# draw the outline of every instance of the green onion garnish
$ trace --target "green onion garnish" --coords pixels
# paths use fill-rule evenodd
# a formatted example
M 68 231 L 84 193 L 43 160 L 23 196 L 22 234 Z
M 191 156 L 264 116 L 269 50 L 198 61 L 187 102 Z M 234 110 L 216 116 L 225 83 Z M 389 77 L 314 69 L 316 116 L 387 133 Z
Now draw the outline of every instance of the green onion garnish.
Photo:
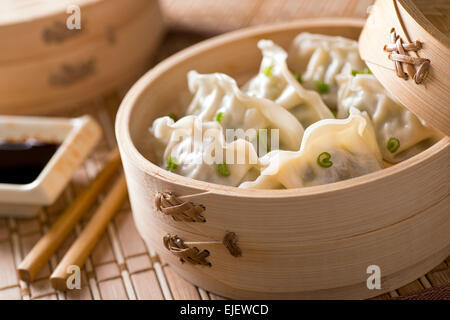
M 174 172 L 178 167 L 177 161 L 176 157 L 169 156 L 167 159 L 167 166 L 169 171 Z
M 369 70 L 371 69 L 365 68 L 362 70 L 352 70 L 352 75 L 355 76 L 358 74 L 371 74 L 373 73 Z
M 215 120 L 220 123 L 222 122 L 224 116 L 224 112 L 220 112 L 218 113 L 217 114 Z
M 294 75 L 297 81 L 301 84 L 302 82 L 302 74 L 295 72 L 294 71 Z
M 270 152 L 270 148 L 268 144 L 267 137 L 267 129 L 259 129 L 257 131 L 257 139 L 258 149 L 260 145 L 260 140 L 261 142 L 261 147 L 265 148 L 266 153 Z M 264 131 L 263 130 L 265 131 L 265 133 L 262 137 L 260 134 L 260 131 Z M 259 150 L 260 152 L 262 151 L 260 150 Z
M 395 138 L 396 137 L 391 137 L 388 141 L 386 146 L 387 148 L 391 153 L 395 153 L 399 148 L 400 147 L 400 143 L 399 139 Z
M 330 161 L 331 155 L 327 152 L 323 152 L 318 156 L 317 161 L 318 165 L 324 168 L 328 168 L 332 166 L 334 162 Z
M 168 116 L 176 122 L 178 120 L 178 116 L 176 114 L 172 113 L 168 114 Z
M 334 118 L 337 118 L 337 111 L 335 110 L 331 110 L 332 114 L 333 114 Z
M 323 94 L 328 92 L 329 90 L 329 85 L 319 80 L 320 81 L 316 81 L 316 87 L 319 93 Z
M 271 75 L 271 71 L 272 73 L 273 66 L 267 66 L 269 67 L 265 67 L 263 70 L 264 75 L 268 77 L 272 76 Z
M 226 177 L 230 176 L 230 172 L 226 164 L 224 163 L 219 163 L 221 164 L 217 164 L 217 170 L 220 175 Z

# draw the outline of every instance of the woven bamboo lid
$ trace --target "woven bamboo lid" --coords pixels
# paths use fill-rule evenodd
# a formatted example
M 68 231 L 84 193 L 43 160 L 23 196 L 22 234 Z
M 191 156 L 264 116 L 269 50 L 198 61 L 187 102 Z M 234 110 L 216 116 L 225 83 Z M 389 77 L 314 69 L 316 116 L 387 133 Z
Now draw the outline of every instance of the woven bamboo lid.
M 366 62 L 369 68 L 378 79 L 403 105 L 425 121 L 430 126 L 450 136 L 450 29 L 450 4 L 448 0 L 377 0 L 370 9 L 370 14 L 359 40 L 359 48 L 361 56 Z

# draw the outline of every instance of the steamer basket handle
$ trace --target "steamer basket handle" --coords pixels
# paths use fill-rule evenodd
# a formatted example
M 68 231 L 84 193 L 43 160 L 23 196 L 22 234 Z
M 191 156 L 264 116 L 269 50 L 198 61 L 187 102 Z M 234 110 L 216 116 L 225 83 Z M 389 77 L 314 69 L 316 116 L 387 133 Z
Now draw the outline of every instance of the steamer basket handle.
M 176 221 L 195 222 L 199 222 L 206 223 L 206 218 L 202 214 L 206 209 L 204 205 L 200 204 L 196 204 L 190 201 L 183 201 L 182 197 L 177 197 L 174 193 L 170 192 L 158 192 L 155 197 L 155 206 L 158 211 L 170 216 Z
M 184 241 L 176 235 L 167 234 L 163 239 L 164 246 L 173 254 L 178 257 L 182 263 L 187 262 L 194 265 L 202 265 L 210 267 L 212 266 L 210 262 L 206 258 L 211 255 L 208 250 L 200 250 L 196 247 L 190 247 L 186 245 Z
M 238 236 L 233 232 L 227 232 L 222 241 L 208 241 L 190 242 L 186 242 L 176 235 L 167 234 L 163 239 L 163 243 L 167 250 L 179 258 L 182 263 L 187 262 L 194 265 L 203 265 L 211 267 L 211 263 L 206 258 L 210 256 L 210 252 L 207 250 L 200 250 L 195 246 L 191 247 L 188 245 L 209 244 L 223 244 L 232 256 L 237 257 L 242 256 L 242 252 L 238 244 Z

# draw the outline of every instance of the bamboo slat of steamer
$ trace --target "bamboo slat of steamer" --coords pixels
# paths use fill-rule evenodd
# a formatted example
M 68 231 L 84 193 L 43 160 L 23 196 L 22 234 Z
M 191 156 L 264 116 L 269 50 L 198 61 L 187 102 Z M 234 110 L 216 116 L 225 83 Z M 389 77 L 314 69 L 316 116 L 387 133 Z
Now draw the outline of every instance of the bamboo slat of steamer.
M 238 0 L 219 1 L 201 0 L 162 0 L 161 5 L 163 12 L 169 25 L 178 29 L 185 30 L 187 29 L 205 33 L 219 33 L 246 27 L 253 25 L 264 24 L 281 21 L 287 21 L 304 18 L 327 17 L 343 17 L 364 18 L 373 0 L 267 0 L 263 1 L 257 0 L 248 0 L 244 1 Z

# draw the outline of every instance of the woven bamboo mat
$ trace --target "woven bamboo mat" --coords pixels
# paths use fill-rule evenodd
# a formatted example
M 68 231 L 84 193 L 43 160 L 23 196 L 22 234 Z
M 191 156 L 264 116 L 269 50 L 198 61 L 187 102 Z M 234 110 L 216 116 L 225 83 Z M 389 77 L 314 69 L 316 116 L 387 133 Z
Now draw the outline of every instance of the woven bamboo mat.
M 50 274 L 90 217 L 89 214 L 83 219 L 33 283 L 26 283 L 18 280 L 15 268 L 40 237 L 45 233 L 61 212 L 101 169 L 103 160 L 108 151 L 115 146 L 115 141 L 113 124 L 116 111 L 125 90 L 119 90 L 92 102 L 78 106 L 64 115 L 75 116 L 87 113 L 93 115 L 101 124 L 105 137 L 91 156 L 77 171 L 69 186 L 53 206 L 42 209 L 38 218 L 26 220 L 0 219 L 0 299 L 146 299 L 201 299 L 205 300 L 222 298 L 196 287 L 179 277 L 166 263 L 162 262 L 158 256 L 152 249 L 147 247 L 139 236 L 134 224 L 129 204 L 125 204 L 110 224 L 82 270 L 82 289 L 65 292 L 55 291 L 50 285 L 48 279 Z M 419 279 L 397 290 L 381 295 L 376 299 L 389 299 L 403 297 L 434 287 L 450 284 L 450 258 Z M 192 33 L 169 32 L 156 54 L 156 62 L 185 47 L 203 39 L 203 37 Z M 101 196 L 97 202 L 102 201 Z

